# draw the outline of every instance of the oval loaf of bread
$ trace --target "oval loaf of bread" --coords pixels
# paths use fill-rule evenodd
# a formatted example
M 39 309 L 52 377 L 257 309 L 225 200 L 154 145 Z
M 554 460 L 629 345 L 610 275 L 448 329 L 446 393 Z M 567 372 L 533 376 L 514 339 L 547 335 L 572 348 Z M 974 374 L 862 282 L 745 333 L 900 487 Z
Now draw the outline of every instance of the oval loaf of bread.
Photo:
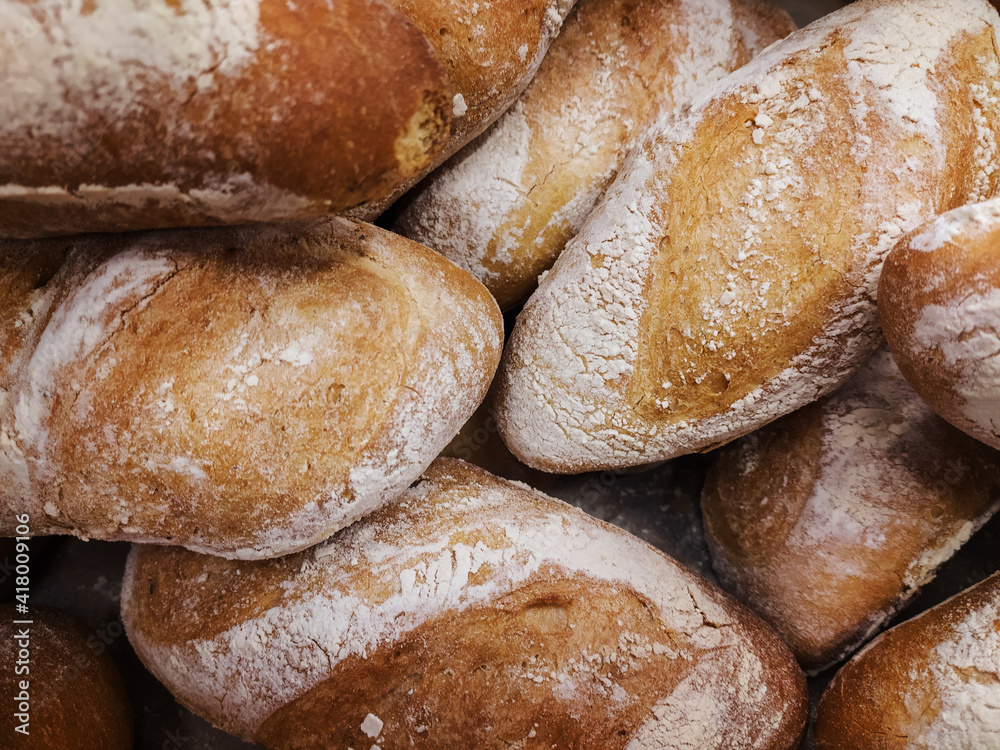
M 833 394 L 747 436 L 723 449 L 705 484 L 702 506 L 712 562 L 724 587 L 764 617 L 783 637 L 807 671 L 819 671 L 846 656 L 885 624 L 1000 505 L 1000 454 L 959 432 L 935 414 L 906 383 L 886 349 L 881 349 L 843 386 Z
M 949 600 L 887 631 L 843 667 L 828 687 L 818 707 L 815 731 L 818 750 L 996 750 L 1000 749 L 1000 572 Z
M 874 300 L 882 259 L 902 235 L 941 211 L 991 195 L 1000 183 L 995 144 L 1000 128 L 998 33 L 1000 18 L 985 0 L 861 0 L 791 34 L 707 90 L 687 115 L 657 128 L 635 150 L 582 231 L 567 247 L 519 317 L 504 359 L 498 409 L 503 438 L 520 459 L 541 469 L 566 472 L 640 464 L 722 444 L 834 390 L 878 346 L 879 338 Z
M 3 96 L 0 100 L 0 236 L 15 237 L 271 220 L 324 215 L 377 199 L 430 165 L 447 141 L 452 107 L 449 77 L 422 33 L 406 17 L 380 0 L 290 3 L 285 0 L 37 0 L 0 0 L 0 53 Z
M 418 174 L 411 176 L 384 198 L 362 205 L 348 213 L 353 217 L 370 220 L 378 216 L 411 186 L 489 126 L 507 109 L 531 80 L 576 0 L 532 0 L 477 2 L 470 3 L 466 0 L 385 0 L 405 14 L 423 31 L 450 77 L 453 89 L 450 132 L 444 149 Z
M 140 658 L 183 704 L 227 731 L 275 749 L 364 748 L 586 748 L 647 750 L 793 748 L 802 732 L 807 711 L 804 679 L 787 648 L 762 622 L 722 592 L 631 535 L 550 498 L 459 461 L 440 459 L 402 497 L 313 549 L 272 562 L 225 561 L 174 548 L 136 547 L 129 559 L 123 589 L 123 621 Z
M 946 212 L 901 241 L 888 256 L 879 286 L 879 312 L 885 334 L 899 367 L 911 385 L 942 417 L 972 436 L 996 448 L 1000 448 L 1000 258 L 1000 198 Z
M 397 495 L 425 469 L 482 401 L 499 359 L 503 324 L 494 300 L 480 283 L 432 251 L 370 225 L 334 219 L 272 227 L 202 229 L 10 242 L 0 245 L 0 480 L 0 504 L 6 509 L 0 529 L 10 534 L 15 513 L 30 513 L 32 533 L 169 543 L 231 557 L 271 557 L 307 548 Z
M 787 15 L 769 3 L 758 0 L 580 0 L 528 88 L 494 126 L 422 182 L 392 228 L 440 252 L 481 280 L 505 309 L 522 302 L 534 288 L 538 274 L 550 267 L 568 240 L 574 236 L 616 173 L 633 142 L 653 120 L 691 100 L 699 88 L 724 76 L 794 27 Z
M 31 605 L 30 615 L 15 612 L 13 604 L 0 605 L 0 692 L 6 703 L 0 719 L 0 732 L 5 747 L 20 750 L 133 750 L 133 725 L 132 712 L 121 675 L 106 650 L 106 644 L 93 635 L 83 623 L 59 610 Z

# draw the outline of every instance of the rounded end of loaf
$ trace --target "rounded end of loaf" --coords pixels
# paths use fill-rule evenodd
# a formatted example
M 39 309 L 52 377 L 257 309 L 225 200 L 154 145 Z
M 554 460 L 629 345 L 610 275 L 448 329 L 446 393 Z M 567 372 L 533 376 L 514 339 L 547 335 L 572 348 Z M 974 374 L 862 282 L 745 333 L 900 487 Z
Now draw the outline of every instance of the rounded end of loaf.
M 874 747 L 926 750 L 942 748 L 985 748 L 995 746 L 1000 730 L 1000 714 L 995 707 L 1000 699 L 1000 665 L 997 660 L 1000 642 L 1000 574 L 996 574 L 941 604 L 885 632 L 841 668 L 824 693 L 817 710 L 815 733 L 818 750 L 867 750 Z
M 890 252 L 881 274 L 878 299 L 880 320 L 894 358 L 909 383 L 936 412 L 958 428 L 994 448 L 1000 448 L 1000 360 L 995 343 L 1000 336 L 1000 278 L 995 259 L 1000 242 L 1000 200 L 994 199 L 948 211 L 908 235 Z

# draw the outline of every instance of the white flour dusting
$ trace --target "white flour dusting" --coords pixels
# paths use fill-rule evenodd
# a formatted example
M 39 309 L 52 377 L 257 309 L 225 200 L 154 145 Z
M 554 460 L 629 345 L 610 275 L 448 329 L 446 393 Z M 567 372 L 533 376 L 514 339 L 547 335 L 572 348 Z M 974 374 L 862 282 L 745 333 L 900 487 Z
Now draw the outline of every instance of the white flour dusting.
M 70 362 L 86 360 L 122 326 L 125 303 L 133 300 L 139 304 L 176 270 L 174 262 L 164 254 L 150 253 L 140 248 L 134 248 L 115 256 L 90 274 L 70 296 L 54 312 L 28 363 L 26 373 L 27 388 L 19 395 L 14 411 L 16 434 L 22 444 L 30 446 L 45 456 L 47 428 L 45 424 L 54 394 L 57 376 Z
M 173 3 L 143 0 L 44 0 L 30 3 L 10 3 L 5 9 L 6 18 L 0 30 L 0 58 L 4 59 L 7 87 L 0 103 L 0 131 L 10 133 L 31 127 L 34 137 L 51 135 L 63 140 L 88 124 L 83 118 L 91 111 L 103 112 L 111 120 L 127 117 L 150 82 L 160 81 L 181 93 L 204 84 L 214 71 L 231 76 L 253 59 L 261 42 L 259 31 L 260 0 L 224 0 L 208 3 L 197 0 L 179 0 Z M 79 107 L 79 96 L 87 97 L 87 108 Z
M 754 604 L 785 632 L 825 650 L 837 649 L 827 663 L 814 666 L 812 674 L 841 659 L 881 628 L 992 515 L 1000 505 L 984 497 L 976 507 L 966 494 L 951 491 L 971 479 L 974 459 L 964 457 L 962 448 L 941 449 L 942 443 L 960 439 L 906 383 L 887 349 L 881 349 L 839 390 L 820 403 L 820 450 L 816 476 L 807 497 L 791 499 L 792 506 L 801 501 L 801 510 L 794 512 L 788 533 L 764 559 L 748 564 L 712 553 L 718 567 L 743 591 L 766 591 Z M 828 602 L 849 595 L 860 582 L 890 595 L 885 601 L 870 600 L 871 609 L 854 621 L 843 611 L 829 609 Z M 748 472 L 761 460 L 757 440 L 748 440 L 740 447 L 740 459 Z M 791 564 L 804 566 L 807 581 L 825 581 L 822 587 L 810 587 L 786 575 Z M 941 505 L 941 516 L 926 515 L 924 508 Z
M 731 439 L 819 397 L 843 382 L 874 348 L 879 340 L 874 301 L 882 258 L 901 236 L 937 211 L 926 199 L 925 180 L 941 180 L 946 146 L 935 118 L 943 116 L 931 78 L 941 54 L 961 34 L 998 30 L 995 13 L 979 2 L 870 2 L 853 4 L 776 43 L 746 66 L 705 91 L 688 117 L 662 124 L 633 155 L 580 234 L 572 241 L 520 316 L 509 345 L 503 375 L 500 421 L 505 440 L 519 457 L 537 466 L 565 471 L 648 463 Z M 671 230 L 662 224 L 672 171 L 715 101 L 737 99 L 754 108 L 761 152 L 733 158 L 759 158 L 759 176 L 738 189 L 731 222 L 742 231 L 742 244 L 718 251 L 731 253 L 729 275 L 703 279 L 705 289 L 718 288 L 702 303 L 708 332 L 701 348 L 726 352 L 753 345 L 757 334 L 745 328 L 745 315 L 762 311 L 770 284 L 791 290 L 781 248 L 769 248 L 764 240 L 773 222 L 796 224 L 795 203 L 816 179 L 810 172 L 809 142 L 826 135 L 822 125 L 838 99 L 815 71 L 800 72 L 784 63 L 789 57 L 818 54 L 836 37 L 846 38 L 846 79 L 860 96 L 849 115 L 856 124 L 852 155 L 867 171 L 857 208 L 860 228 L 843 249 L 851 291 L 832 302 L 822 329 L 787 361 L 785 368 L 746 396 L 708 416 L 689 420 L 681 410 L 659 420 L 635 413 L 628 386 L 636 376 L 652 264 Z M 923 143 L 920 154 L 894 162 L 891 151 L 902 137 Z M 661 373 L 665 389 L 689 376 L 682 371 Z M 993 67 L 994 60 L 968 73 L 972 83 Z M 754 258 L 755 275 L 736 273 L 747 258 Z M 822 263 L 825 238 L 815 237 L 817 261 Z M 897 82 L 891 74 L 901 65 L 908 70 Z M 873 129 L 871 113 L 878 113 L 883 129 Z M 768 319 L 789 326 L 775 309 Z M 682 333 L 690 322 L 679 319 L 672 324 Z M 889 180 L 901 181 L 905 189 L 889 190 Z M 671 409 L 669 389 L 659 407 Z M 773 256 L 770 273 L 760 261 Z M 971 176 L 969 196 L 979 190 Z M 914 121 L 931 113 L 933 122 Z
M 984 603 L 974 608 L 956 624 L 948 638 L 934 648 L 933 653 L 935 660 L 927 667 L 938 703 L 937 715 L 915 738 L 913 746 L 916 750 L 937 750 L 941 748 L 952 750 L 979 750 L 996 747 L 1000 731 L 1000 594 L 995 594 Z
M 983 202 L 970 204 L 946 213 L 929 223 L 908 239 L 908 246 L 915 250 L 931 253 L 940 249 L 958 235 L 984 231 L 1000 222 L 1000 199 L 995 198 Z
M 192 370 L 206 372 L 192 388 L 184 371 L 136 384 L 134 393 L 122 394 L 123 421 L 95 425 L 77 454 L 92 457 L 93 475 L 81 484 L 63 463 L 66 443 L 49 447 L 49 429 L 54 403 L 84 420 L 107 395 L 106 381 L 133 353 L 116 350 L 115 337 L 131 314 L 138 322 L 167 280 L 182 272 L 176 283 L 196 285 L 226 265 L 210 254 L 202 267 L 177 232 L 136 234 L 126 249 L 84 276 L 64 279 L 67 291 L 32 350 L 26 351 L 14 391 L 0 391 L 0 470 L 27 511 L 42 517 L 43 502 L 61 519 L 58 532 L 100 538 L 178 544 L 206 553 L 243 558 L 271 557 L 309 547 L 399 494 L 421 473 L 477 407 L 486 390 L 503 339 L 498 310 L 487 294 L 450 275 L 455 269 L 432 254 L 390 241 L 384 232 L 342 220 L 298 226 L 302 248 L 315 253 L 321 280 L 358 273 L 387 281 L 387 303 L 409 310 L 406 326 L 386 362 L 398 367 L 398 378 L 383 382 L 378 403 L 355 394 L 358 409 L 378 409 L 365 423 L 368 433 L 350 436 L 353 462 L 341 458 L 338 471 L 301 477 L 330 453 L 320 411 L 314 424 L 290 423 L 292 445 L 302 444 L 286 461 L 240 459 L 247 481 L 260 481 L 264 497 L 287 496 L 280 513 L 263 500 L 234 528 L 218 514 L 237 502 L 213 455 L 252 456 L 268 447 L 258 435 L 235 449 L 220 430 L 244 418 L 261 420 L 260 404 L 302 389 L 319 411 L 335 391 L 309 392 L 315 380 L 333 376 L 346 366 L 338 326 L 371 320 L 379 311 L 358 308 L 358 300 L 327 300 L 320 316 L 304 315 L 293 294 L 283 293 L 291 276 L 308 272 L 298 267 L 276 270 L 258 261 L 296 236 L 285 229 L 202 230 L 205 249 L 220 252 L 219 241 L 242 247 L 258 262 L 248 267 L 261 309 L 221 331 L 206 351 L 190 352 Z M 121 467 L 131 465 L 136 482 L 165 483 L 167 491 L 141 502 L 122 490 Z M 301 443 L 302 430 L 315 430 L 314 441 Z M 89 240 L 79 239 L 77 249 L 87 258 Z M 144 445 L 142 457 L 131 454 L 135 444 Z M 449 326 L 438 325 L 439 316 L 448 316 Z
M 550 265 L 561 248 L 552 245 L 565 229 L 575 236 L 645 126 L 678 111 L 706 86 L 720 79 L 737 64 L 736 50 L 746 31 L 735 24 L 730 0 L 703 2 L 684 0 L 641 15 L 635 22 L 657 28 L 643 39 L 650 48 L 626 43 L 628 35 L 587 36 L 580 29 L 589 9 L 580 8 L 521 98 L 494 125 L 428 180 L 397 222 L 396 230 L 442 253 L 488 285 L 512 273 L 511 269 L 531 252 Z M 552 81 L 571 77 L 577 64 L 594 70 L 573 94 L 551 95 Z M 642 61 L 668 53 L 672 69 L 651 81 Z M 623 105 L 643 95 L 656 100 L 647 110 Z M 534 250 L 525 247 L 525 235 L 534 237 Z
M 715 590 L 709 590 L 677 564 L 631 536 L 602 525 L 556 501 L 521 500 L 510 485 L 489 482 L 456 484 L 444 469 L 405 493 L 398 502 L 403 510 L 392 526 L 361 522 L 308 553 L 298 575 L 286 582 L 283 603 L 214 637 L 176 646 L 160 646 L 131 628 L 130 637 L 145 658 L 175 690 L 197 705 L 209 705 L 229 718 L 227 729 L 248 738 L 275 709 L 326 678 L 338 663 L 354 654 L 364 656 L 387 646 L 418 625 L 441 614 L 487 603 L 526 584 L 545 566 L 569 575 L 576 573 L 628 587 L 653 603 L 669 632 L 676 634 L 668 643 L 653 643 L 623 632 L 617 651 L 591 654 L 552 673 L 529 659 L 524 678 L 537 683 L 552 681 L 555 689 L 572 697 L 575 680 L 593 681 L 595 666 L 634 661 L 637 666 L 653 652 L 690 660 L 691 647 L 714 652 L 694 670 L 703 700 L 715 703 L 687 721 L 688 728 L 743 737 L 738 747 L 751 747 L 781 721 L 785 708 L 774 709 L 766 688 L 759 655 Z M 357 570 L 395 584 L 391 590 L 370 599 L 350 581 Z M 135 560 L 133 553 L 126 575 L 124 607 L 128 622 Z M 625 699 L 623 689 L 607 676 L 602 680 L 610 700 Z M 468 533 L 489 535 L 467 545 Z M 738 730 L 726 717 L 739 715 L 742 725 Z
M 987 435 L 1000 436 L 1000 288 L 982 293 L 968 293 L 942 305 L 930 304 L 923 307 L 913 327 L 913 340 L 922 347 L 940 351 L 948 365 L 960 373 L 954 385 L 954 392 L 964 400 L 964 415 Z

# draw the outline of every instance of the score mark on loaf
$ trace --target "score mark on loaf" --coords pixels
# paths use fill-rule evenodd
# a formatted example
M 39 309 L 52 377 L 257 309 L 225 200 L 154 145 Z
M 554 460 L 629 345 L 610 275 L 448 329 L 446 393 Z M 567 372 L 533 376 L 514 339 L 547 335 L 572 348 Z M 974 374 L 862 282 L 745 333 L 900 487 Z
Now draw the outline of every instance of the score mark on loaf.
M 571 472 L 642 464 L 723 444 L 817 398 L 842 383 L 879 343 L 874 301 L 881 261 L 901 235 L 941 211 L 990 195 L 997 187 L 995 135 L 1000 129 L 996 11 L 982 0 L 864 0 L 793 33 L 708 90 L 687 116 L 655 129 L 631 157 L 578 236 L 568 246 L 519 316 L 500 371 L 499 424 L 506 443 L 524 463 L 550 471 Z
M 465 748 L 543 747 L 660 750 L 671 748 L 789 750 L 797 745 L 807 715 L 804 677 L 785 646 L 763 623 L 725 594 L 648 545 L 565 504 L 461 462 L 440 458 L 398 501 L 365 518 L 324 544 L 296 555 L 264 563 L 220 560 L 175 548 L 134 547 L 123 586 L 123 622 L 141 659 L 185 704 L 221 728 L 271 748 L 386 747 Z
M 678 112 L 703 87 L 731 72 L 794 27 L 786 15 L 768 3 L 739 0 L 649 0 L 584 0 L 575 7 L 527 90 L 493 126 L 425 180 L 404 201 L 405 207 L 392 226 L 398 232 L 437 250 L 481 280 L 496 297 L 502 309 L 512 308 L 530 295 L 539 274 L 550 267 L 569 239 L 575 235 L 620 168 L 628 152 L 650 124 Z
M 403 491 L 435 457 L 483 399 L 499 358 L 503 325 L 495 301 L 479 283 L 430 250 L 370 225 L 338 219 L 273 227 L 191 230 L 0 243 L 0 341 L 4 342 L 0 364 L 0 501 L 8 509 L 0 528 L 10 534 L 16 513 L 30 513 L 33 533 L 171 543 L 229 557 L 273 557 L 313 545 Z

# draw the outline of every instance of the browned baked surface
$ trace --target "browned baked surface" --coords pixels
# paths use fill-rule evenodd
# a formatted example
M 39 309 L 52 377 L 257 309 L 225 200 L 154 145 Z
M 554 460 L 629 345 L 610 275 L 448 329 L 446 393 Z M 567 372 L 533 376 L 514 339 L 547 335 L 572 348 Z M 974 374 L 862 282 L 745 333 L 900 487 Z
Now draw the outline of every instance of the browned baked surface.
M 270 220 L 330 214 L 384 195 L 428 166 L 447 141 L 452 105 L 448 75 L 423 35 L 406 17 L 379 0 L 340 0 L 333 4 L 258 0 L 235 2 L 100 0 L 71 8 L 62 3 L 3 0 L 8 19 L 0 38 L 4 60 L 3 150 L 0 156 L 0 236 L 17 237 Z
M 840 670 L 820 701 L 815 728 L 818 750 L 942 750 L 992 750 L 1000 741 L 1000 573 L 995 575 L 936 607 L 887 631 Z
M 525 300 L 533 289 L 539 274 L 550 267 L 568 240 L 572 238 L 616 174 L 633 142 L 655 118 L 672 112 L 706 86 L 749 60 L 753 55 L 794 28 L 786 14 L 766 2 L 656 0 L 640 4 L 631 0 L 584 0 L 575 7 L 525 92 L 494 126 L 419 185 L 393 226 L 396 231 L 438 250 L 484 282 L 505 310 Z
M 0 716 L 0 734 L 6 747 L 28 750 L 132 750 L 133 726 L 132 714 L 121 677 L 115 665 L 105 651 L 106 647 L 76 619 L 56 609 L 32 606 L 29 616 L 17 615 L 13 605 L 2 605 L 0 609 L 0 691 L 6 704 Z M 19 697 L 24 687 L 21 680 L 27 681 L 27 719 L 16 717 L 21 711 Z M 15 624 L 16 620 L 30 619 L 30 625 Z M 25 725 L 26 733 L 16 731 L 16 727 Z M 26 672 L 18 672 L 19 665 L 28 667 Z M 26 630 L 29 638 L 17 640 Z M 26 645 L 26 656 L 20 649 Z
M 561 503 L 457 461 L 439 460 L 397 501 L 335 536 L 328 544 L 273 562 L 235 562 L 195 555 L 177 548 L 136 547 L 126 574 L 122 612 L 131 640 L 148 667 L 188 706 L 229 731 L 275 748 L 318 748 L 330 745 L 446 748 L 463 747 L 658 748 L 794 748 L 805 723 L 806 701 L 802 674 L 783 645 L 759 620 L 712 586 L 638 540 Z
M 724 587 L 764 617 L 781 634 L 806 669 L 818 671 L 844 657 L 880 628 L 994 512 L 1000 502 L 1000 454 L 972 440 L 940 419 L 908 386 L 883 348 L 838 391 L 724 448 L 706 480 L 702 505 L 713 564 Z
M 500 428 L 513 453 L 534 467 L 567 472 L 640 464 L 725 443 L 817 398 L 843 382 L 879 341 L 874 301 L 881 260 L 903 233 L 943 210 L 990 195 L 997 185 L 992 134 L 1000 130 L 1000 100 L 991 95 L 997 63 L 997 13 L 982 0 L 869 2 L 857 2 L 787 37 L 708 90 L 688 115 L 655 130 L 632 155 L 607 195 L 520 314 L 505 356 L 499 400 Z
M 0 414 L 3 437 L 0 470 L 13 479 L 0 492 L 9 512 L 0 526 L 9 534 L 14 513 L 30 513 L 32 532 L 176 543 L 226 556 L 269 557 L 311 546 L 403 490 L 424 469 L 481 402 L 499 358 L 503 326 L 495 302 L 479 283 L 428 249 L 369 225 L 339 220 L 271 227 L 184 231 L 8 243 L 0 252 L 11 259 L 42 251 L 46 258 L 69 247 L 67 267 L 47 286 L 31 291 L 32 274 L 18 270 L 19 283 L 4 290 L 9 311 L 20 316 L 36 297 L 61 300 L 30 349 L 18 353 Z
M 476 135 L 506 109 L 532 76 L 553 37 L 560 32 L 560 24 L 575 0 L 524 0 L 518 3 L 492 2 L 472 6 L 461 0 L 385 0 L 406 16 L 425 34 L 448 73 L 454 94 L 461 95 L 461 103 L 452 107 L 451 141 L 449 150 L 453 151 Z
M 451 129 L 446 146 L 419 174 L 412 176 L 384 198 L 364 204 L 348 212 L 351 216 L 372 221 L 409 188 L 482 131 L 502 114 L 531 80 L 548 48 L 576 0 L 521 0 L 517 2 L 481 2 L 469 4 L 466 0 L 386 0 L 411 19 L 425 34 L 451 78 L 453 97 L 450 103 Z
M 918 393 L 944 418 L 973 437 L 1000 449 L 1000 272 L 1000 200 L 994 199 L 947 212 L 904 238 L 888 256 L 879 284 L 879 313 L 886 337 L 903 374 Z

